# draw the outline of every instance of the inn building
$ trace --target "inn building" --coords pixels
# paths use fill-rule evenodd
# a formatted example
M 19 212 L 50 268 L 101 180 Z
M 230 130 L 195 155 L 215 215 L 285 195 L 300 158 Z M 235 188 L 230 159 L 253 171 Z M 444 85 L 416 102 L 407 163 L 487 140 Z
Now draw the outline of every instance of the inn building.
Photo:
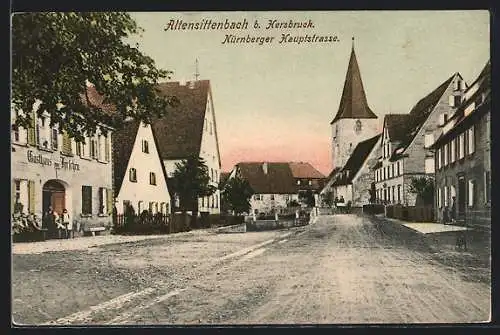
M 60 133 L 58 126 L 50 126 L 50 115 L 46 113 L 38 117 L 34 116 L 32 126 L 27 129 L 22 127 L 11 127 L 11 211 L 17 210 L 26 213 L 33 213 L 41 218 L 50 205 L 59 215 L 65 208 L 69 212 L 75 227 L 80 231 L 87 231 L 93 228 L 109 228 L 112 224 L 112 178 L 111 129 L 103 125 L 99 126 L 97 133 L 86 137 L 84 143 L 77 143 L 65 133 Z M 102 99 L 93 86 L 87 86 L 90 102 L 95 105 L 99 104 L 104 112 L 113 113 L 112 106 L 102 104 Z M 12 125 L 21 111 L 11 109 L 11 116 Z M 35 104 L 33 114 L 37 107 Z

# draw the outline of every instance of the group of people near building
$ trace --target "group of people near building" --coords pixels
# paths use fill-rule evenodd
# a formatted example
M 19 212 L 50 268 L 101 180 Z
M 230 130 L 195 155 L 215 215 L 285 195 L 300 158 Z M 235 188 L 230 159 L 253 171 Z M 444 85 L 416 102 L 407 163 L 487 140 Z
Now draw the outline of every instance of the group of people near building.
M 60 239 L 65 238 L 65 239 L 73 237 L 73 225 L 69 214 L 67 210 L 68 209 L 64 209 L 61 214 L 58 214 L 50 205 L 44 215 L 42 222 L 42 228 L 46 228 L 49 238 L 58 238 Z

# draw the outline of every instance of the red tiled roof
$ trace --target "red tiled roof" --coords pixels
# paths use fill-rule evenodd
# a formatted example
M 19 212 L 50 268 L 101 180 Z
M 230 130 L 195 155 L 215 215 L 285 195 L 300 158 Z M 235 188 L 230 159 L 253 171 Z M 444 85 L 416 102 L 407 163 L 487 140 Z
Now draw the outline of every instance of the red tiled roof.
M 112 104 L 108 103 L 103 103 L 105 98 L 103 95 L 98 92 L 94 85 L 88 85 L 86 86 L 87 92 L 87 97 L 86 97 L 84 93 L 81 93 L 80 96 L 84 104 L 87 105 L 87 98 L 88 96 L 89 103 L 90 101 L 90 106 L 88 107 L 96 107 L 100 108 L 103 112 L 110 114 L 114 113 L 116 110 L 116 106 Z
M 322 187 L 324 176 L 308 163 L 298 162 L 241 162 L 236 165 L 238 169 L 239 176 L 247 180 L 256 194 L 296 194 L 299 188 L 304 190 L 304 185 L 296 185 L 296 179 L 320 179 L 321 182 L 310 187 L 305 187 L 313 189 Z M 264 164 L 267 164 L 267 173 L 264 172 Z
M 290 162 L 289 165 L 292 172 L 293 177 L 296 178 L 312 179 L 325 178 L 325 177 L 322 173 L 317 170 L 310 164 L 306 162 Z
M 166 96 L 175 96 L 179 101 L 179 106 L 168 108 L 164 116 L 160 118 L 154 119 L 152 125 L 158 141 L 160 155 L 164 159 L 178 159 L 185 158 L 191 155 L 199 155 L 201 144 L 207 100 L 210 93 L 210 84 L 208 80 L 194 81 L 194 85 L 191 89 L 189 83 L 180 86 L 179 82 L 168 82 L 159 84 L 160 94 Z

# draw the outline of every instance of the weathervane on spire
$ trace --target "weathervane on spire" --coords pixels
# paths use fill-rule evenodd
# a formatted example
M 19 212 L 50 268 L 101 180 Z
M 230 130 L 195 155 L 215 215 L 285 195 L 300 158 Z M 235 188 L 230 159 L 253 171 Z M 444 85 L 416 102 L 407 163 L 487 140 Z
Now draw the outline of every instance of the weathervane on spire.
M 353 35 L 352 40 L 352 49 L 354 49 L 354 42 L 355 38 Z
M 196 57 L 195 70 L 195 80 L 198 81 L 199 75 L 200 77 L 198 66 L 198 60 Z

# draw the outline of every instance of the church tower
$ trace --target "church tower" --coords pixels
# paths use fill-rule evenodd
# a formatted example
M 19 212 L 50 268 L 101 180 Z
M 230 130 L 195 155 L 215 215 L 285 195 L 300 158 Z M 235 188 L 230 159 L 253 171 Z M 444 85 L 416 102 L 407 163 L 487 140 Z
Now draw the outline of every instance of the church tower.
M 332 127 L 332 157 L 333 169 L 342 168 L 359 142 L 366 140 L 378 134 L 378 118 L 368 105 L 354 48 L 354 36 L 351 53 L 338 112 L 330 124 Z

